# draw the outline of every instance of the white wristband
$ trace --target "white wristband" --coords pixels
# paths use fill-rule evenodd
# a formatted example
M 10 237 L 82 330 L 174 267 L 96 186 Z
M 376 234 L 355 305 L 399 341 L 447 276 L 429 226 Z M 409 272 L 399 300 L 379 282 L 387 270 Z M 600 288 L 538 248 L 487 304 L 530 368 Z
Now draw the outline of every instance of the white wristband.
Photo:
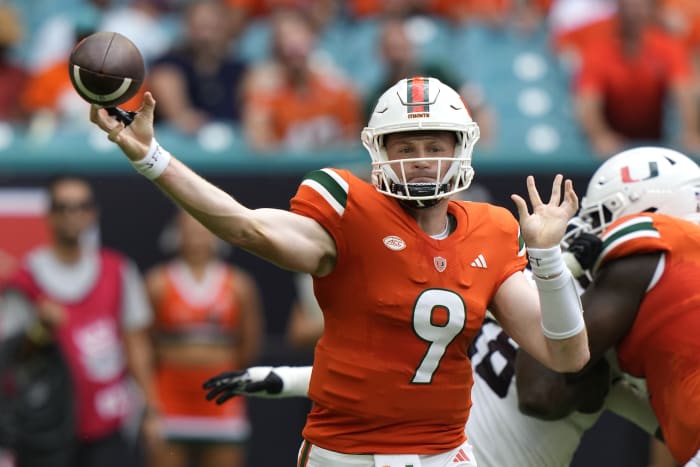
M 535 281 L 540 299 L 541 317 L 543 333 L 547 338 L 557 340 L 565 339 L 575 336 L 584 329 L 583 309 L 574 279 L 568 270 L 563 270 L 559 275 L 551 279 L 544 279 L 535 275 Z
M 562 273 L 566 268 L 563 260 L 560 246 L 557 245 L 552 247 L 543 249 L 537 248 L 527 248 L 528 258 L 532 272 L 536 277 L 545 278 L 550 278 Z
M 130 161 L 132 166 L 141 174 L 150 180 L 153 180 L 159 177 L 166 169 L 169 164 L 171 157 L 170 153 L 161 147 L 158 143 L 155 138 L 152 138 L 149 149 L 145 157 L 137 161 Z

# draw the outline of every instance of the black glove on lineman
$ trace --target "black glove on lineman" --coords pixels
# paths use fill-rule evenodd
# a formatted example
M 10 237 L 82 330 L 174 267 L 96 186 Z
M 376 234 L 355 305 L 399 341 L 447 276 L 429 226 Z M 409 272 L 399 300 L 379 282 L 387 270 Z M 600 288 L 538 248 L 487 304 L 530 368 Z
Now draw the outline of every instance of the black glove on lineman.
M 279 394 L 283 388 L 283 381 L 274 371 L 270 371 L 263 379 L 254 379 L 248 370 L 235 371 L 225 372 L 211 378 L 203 383 L 203 389 L 207 390 L 206 399 L 210 401 L 215 399 L 215 402 L 220 405 L 233 397 L 241 395 L 248 395 L 263 392 L 269 395 Z
M 583 270 L 590 270 L 593 266 L 602 250 L 603 243 L 599 237 L 593 234 L 587 233 L 582 233 L 574 239 L 568 248 L 568 252 L 572 253 L 580 265 Z

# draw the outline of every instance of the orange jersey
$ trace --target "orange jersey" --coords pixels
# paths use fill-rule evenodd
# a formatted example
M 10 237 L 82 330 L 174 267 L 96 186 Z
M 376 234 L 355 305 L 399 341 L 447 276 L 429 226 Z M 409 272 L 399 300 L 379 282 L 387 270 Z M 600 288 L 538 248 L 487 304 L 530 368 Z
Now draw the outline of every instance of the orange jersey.
M 180 261 L 173 261 L 164 268 L 165 286 L 160 299 L 155 305 L 155 330 L 157 336 L 165 341 L 169 339 L 174 341 L 225 342 L 232 344 L 239 318 L 239 313 L 234 286 L 235 275 L 232 269 L 219 262 L 210 263 L 202 281 L 195 281 L 186 265 Z M 245 402 L 241 397 L 222 405 L 212 404 L 202 396 L 201 382 L 215 374 L 233 369 L 235 352 L 232 348 L 230 362 L 224 365 L 218 364 L 199 367 L 180 366 L 175 363 L 159 363 L 156 373 L 156 378 L 161 408 L 167 418 L 168 433 L 179 436 L 188 430 L 198 431 L 191 426 L 204 422 L 200 429 L 207 425 L 206 417 L 227 419 L 245 417 Z M 182 419 L 171 419 L 185 416 L 203 418 L 196 423 Z
M 373 186 L 344 170 L 324 169 L 307 174 L 291 204 L 293 212 L 315 219 L 333 236 L 337 249 L 337 261 L 333 272 L 326 277 L 314 279 L 315 293 L 324 315 L 324 332 L 316 347 L 309 397 L 315 402 L 302 435 L 307 441 L 326 449 L 346 453 L 396 453 L 433 454 L 447 451 L 463 442 L 465 425 L 471 405 L 472 372 L 466 351 L 483 321 L 486 309 L 502 282 L 525 267 L 524 249 L 519 242 L 519 225 L 506 209 L 480 203 L 450 201 L 448 210 L 456 221 L 456 230 L 445 240 L 433 239 L 421 230 L 414 219 L 401 208 L 397 200 L 379 193 Z
M 200 282 L 195 282 L 186 266 L 182 262 L 174 261 L 165 268 L 165 288 L 160 300 L 155 305 L 155 329 L 165 333 L 172 332 L 176 333 L 209 329 L 231 333 L 237 327 L 239 312 L 235 299 L 234 280 L 233 271 L 222 263 L 214 263 L 209 266 L 204 279 Z
M 664 258 L 640 307 L 634 325 L 617 347 L 620 369 L 634 376 L 646 378 L 651 404 L 658 419 L 665 441 L 678 462 L 685 464 L 700 447 L 700 338 L 700 227 L 690 222 L 658 214 L 645 213 L 621 218 L 610 227 L 602 237 L 604 244 L 599 263 L 603 264 L 617 258 L 656 251 L 664 253 Z
M 358 130 L 361 126 L 361 111 L 360 100 L 355 90 L 341 80 L 319 73 L 314 73 L 303 88 L 296 88 L 281 80 L 259 80 L 255 88 L 246 94 L 246 105 L 254 112 L 265 115 L 269 119 L 275 142 L 293 149 L 309 147 L 321 147 L 325 145 L 341 143 L 356 138 Z
M 627 56 L 620 41 L 610 28 L 609 34 L 598 36 L 596 40 L 584 47 L 582 53 L 582 63 L 575 84 L 577 94 L 603 98 L 605 116 L 612 129 L 629 138 L 646 139 L 659 139 L 662 135 L 665 96 L 673 85 L 690 83 L 693 77 L 691 63 L 687 51 L 681 43 L 660 29 L 649 27 L 644 32 L 640 50 L 633 56 Z

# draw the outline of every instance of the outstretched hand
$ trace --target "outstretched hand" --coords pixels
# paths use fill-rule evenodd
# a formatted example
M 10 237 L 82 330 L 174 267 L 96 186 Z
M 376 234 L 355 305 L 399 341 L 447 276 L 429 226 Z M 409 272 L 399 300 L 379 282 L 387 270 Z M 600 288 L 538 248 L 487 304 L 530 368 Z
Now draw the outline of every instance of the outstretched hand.
M 564 183 L 564 193 L 562 201 L 562 184 L 563 176 L 559 173 L 554 179 L 551 196 L 547 204 L 542 201 L 536 187 L 534 177 L 527 176 L 527 185 L 528 193 L 532 207 L 532 213 L 530 213 L 526 201 L 517 194 L 510 195 L 517 208 L 520 222 L 521 234 L 526 245 L 531 248 L 549 248 L 558 245 L 563 237 L 569 220 L 578 211 L 578 197 L 574 191 L 572 181 L 568 178 Z
M 90 111 L 90 120 L 108 134 L 108 139 L 118 145 L 129 159 L 134 161 L 143 159 L 147 153 L 154 135 L 153 122 L 154 111 L 156 102 L 151 93 L 146 91 L 143 98 L 143 104 L 137 113 L 133 121 L 130 125 L 126 126 L 114 117 L 110 116 L 107 110 L 96 105 L 92 105 Z
M 263 370 L 261 367 L 255 367 L 248 370 L 242 370 L 225 372 L 211 378 L 203 383 L 203 389 L 207 390 L 206 399 L 209 401 L 215 400 L 218 405 L 222 404 L 233 397 L 241 395 L 246 396 L 256 396 L 260 397 L 273 396 L 281 393 L 283 389 L 283 380 L 273 371 L 269 367 Z

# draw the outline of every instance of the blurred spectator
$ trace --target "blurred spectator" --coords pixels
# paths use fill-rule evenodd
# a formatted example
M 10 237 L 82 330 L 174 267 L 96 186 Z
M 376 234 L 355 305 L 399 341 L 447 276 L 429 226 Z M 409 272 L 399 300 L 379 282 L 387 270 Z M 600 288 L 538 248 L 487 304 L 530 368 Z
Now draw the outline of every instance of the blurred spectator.
M 151 352 L 146 331 L 152 316 L 138 269 L 131 261 L 116 252 L 96 245 L 94 232 L 97 226 L 97 209 L 92 189 L 85 180 L 75 177 L 60 177 L 51 182 L 48 188 L 50 204 L 47 220 L 53 236 L 52 243 L 30 252 L 11 281 L 3 297 L 0 330 L 4 341 L 14 336 L 25 336 L 32 345 L 40 346 L 56 344 L 69 367 L 75 399 L 70 402 L 58 400 L 59 406 L 75 407 L 76 426 L 72 432 L 61 426 L 54 432 L 35 440 L 39 445 L 49 443 L 49 436 L 68 437 L 71 441 L 47 451 L 40 451 L 29 446 L 17 450 L 18 466 L 25 467 L 117 467 L 140 466 L 133 441 L 126 440 L 124 432 L 128 418 L 134 407 L 128 376 L 135 378 L 147 407 L 155 400 L 150 374 Z M 49 410 L 64 410 L 55 406 Z
M 74 45 L 77 37 L 84 37 L 88 34 L 97 31 L 107 31 L 118 32 L 130 38 L 137 46 L 147 62 L 166 51 L 172 40 L 172 35 L 166 26 L 166 14 L 174 9 L 174 4 L 180 0 L 131 0 L 127 2 L 111 0 L 83 0 L 80 8 L 66 8 L 44 20 L 30 39 L 27 61 L 30 70 L 36 72 L 51 66 L 67 57 Z
M 353 17 L 360 20 L 378 16 L 402 18 L 417 14 L 424 14 L 428 13 L 428 0 L 350 0 L 347 7 L 349 14 Z
M 428 0 L 430 12 L 441 16 L 455 23 L 475 22 L 498 27 L 515 27 L 521 31 L 530 31 L 542 23 L 549 10 L 552 0 Z
M 241 467 L 245 466 L 243 444 L 249 437 L 250 428 L 245 409 L 245 400 L 238 398 L 225 405 L 210 404 L 202 395 L 202 382 L 223 371 L 251 366 L 257 358 L 263 338 L 261 304 L 257 285 L 249 274 L 238 268 L 227 265 L 216 257 L 223 243 L 187 213 L 181 211 L 176 217 L 173 231 L 178 255 L 167 263 L 155 267 L 147 276 L 147 288 L 156 313 L 153 331 L 156 354 L 157 387 L 162 418 L 161 433 L 164 442 L 155 445 L 150 463 L 153 467 L 176 467 L 190 465 L 201 467 Z
M 348 7 L 350 15 L 359 19 L 375 16 L 402 18 L 414 15 L 434 15 L 456 24 L 471 22 L 476 22 L 502 26 L 515 14 L 519 15 L 528 12 L 540 17 L 547 13 L 552 0 L 411 0 L 350 0 Z
M 548 19 L 552 45 L 554 51 L 559 57 L 564 67 L 569 71 L 575 70 L 580 66 L 581 52 L 590 42 L 594 42 L 601 36 L 608 37 L 614 33 L 614 20 L 617 10 L 617 0 L 554 0 L 550 9 Z
M 65 59 L 69 54 L 76 41 L 76 37 L 83 37 L 89 33 L 98 30 L 100 18 L 112 7 L 113 0 L 84 0 L 80 8 L 69 8 L 61 9 L 59 13 L 50 16 L 41 22 L 34 34 L 30 37 L 29 48 L 27 55 L 27 66 L 30 71 L 36 72 Z
M 258 19 L 266 20 L 276 9 L 285 8 L 300 9 L 305 11 L 316 31 L 320 32 L 329 23 L 334 19 L 338 11 L 340 0 L 224 0 L 226 4 L 230 7 L 231 29 L 233 35 L 238 36 L 243 33 L 247 24 L 251 21 Z
M 189 4 L 184 13 L 184 40 L 170 51 L 153 62 L 149 75 L 149 86 L 158 102 L 156 116 L 158 123 L 167 123 L 182 132 L 190 134 L 197 132 L 206 124 L 216 122 L 235 124 L 239 122 L 241 109 L 241 87 L 246 65 L 232 55 L 232 44 L 226 8 L 219 0 L 203 0 Z
M 464 101 L 470 103 L 469 109 L 473 118 L 479 125 L 481 133 L 480 142 L 486 145 L 493 139 L 494 124 L 493 119 L 493 113 L 486 104 L 483 91 L 477 85 L 467 82 L 460 82 L 456 75 L 455 71 L 447 67 L 447 63 L 443 61 L 426 61 L 421 59 L 416 45 L 411 39 L 404 20 L 395 18 L 385 19 L 382 24 L 379 37 L 380 42 L 379 47 L 385 72 L 382 81 L 367 95 L 364 114 L 367 121 L 379 97 L 385 90 L 393 85 L 399 80 L 415 76 L 429 76 L 434 77 L 451 87 L 459 91 Z
M 609 35 L 601 36 L 584 49 L 582 65 L 576 78 L 575 87 L 578 120 L 594 151 L 601 156 L 606 157 L 630 145 L 642 142 L 660 142 L 664 136 L 664 125 L 667 120 L 664 110 L 665 98 L 669 94 L 677 108 L 680 124 L 680 145 L 686 150 L 694 154 L 700 153 L 700 129 L 698 122 L 698 105 L 694 97 L 693 72 L 687 52 L 684 47 L 662 30 L 651 23 L 653 11 L 652 0 L 618 0 L 618 15 L 614 29 Z
M 22 119 L 22 113 L 19 101 L 19 96 L 26 83 L 26 72 L 22 66 L 14 61 L 11 57 L 12 48 L 17 45 L 22 38 L 23 31 L 16 13 L 10 6 L 0 4 L 0 121 L 17 122 Z
M 127 37 L 137 46 L 147 64 L 167 52 L 173 40 L 173 32 L 168 30 L 167 22 L 168 16 L 174 9 L 173 4 L 177 0 L 131 0 L 127 3 L 118 5 L 104 12 L 99 21 L 98 30 L 117 32 Z
M 263 152 L 282 150 L 298 152 L 326 148 L 332 145 L 354 144 L 361 126 L 360 102 L 355 90 L 335 68 L 315 66 L 312 59 L 317 37 L 309 19 L 299 10 L 282 9 L 276 11 L 272 17 L 272 56 L 270 60 L 253 67 L 246 82 L 244 128 L 249 145 L 255 150 Z

